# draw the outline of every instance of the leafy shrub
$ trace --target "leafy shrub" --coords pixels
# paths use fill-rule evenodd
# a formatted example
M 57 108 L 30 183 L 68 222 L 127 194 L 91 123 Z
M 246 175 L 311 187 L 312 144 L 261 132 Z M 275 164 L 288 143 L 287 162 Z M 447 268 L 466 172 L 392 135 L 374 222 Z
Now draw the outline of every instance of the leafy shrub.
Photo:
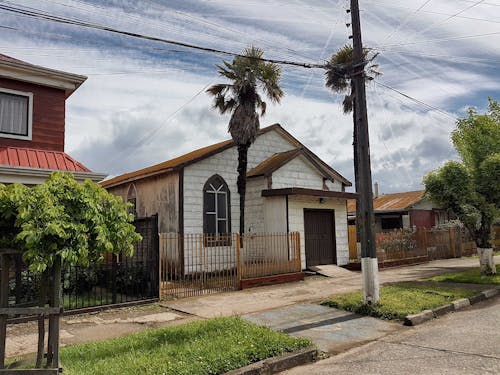
M 416 248 L 417 246 L 415 235 L 415 232 L 411 229 L 399 229 L 394 231 L 379 233 L 376 234 L 376 248 L 379 250 L 383 249 L 387 253 L 410 251 Z

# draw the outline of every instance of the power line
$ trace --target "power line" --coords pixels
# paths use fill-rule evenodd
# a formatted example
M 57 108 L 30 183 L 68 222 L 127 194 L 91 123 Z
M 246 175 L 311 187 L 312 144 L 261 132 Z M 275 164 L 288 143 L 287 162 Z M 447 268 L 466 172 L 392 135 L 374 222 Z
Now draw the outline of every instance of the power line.
M 481 63 L 493 65 L 499 64 L 500 60 L 484 58 L 476 57 L 460 56 L 448 55 L 434 54 L 417 51 L 403 50 L 396 50 L 381 48 L 373 48 L 373 50 L 383 52 L 390 53 L 403 54 L 418 56 L 428 57 L 434 59 L 439 59 L 447 62 L 454 61 L 460 63 Z
M 444 24 L 454 18 L 465 12 L 470 9 L 480 4 L 486 0 L 479 0 L 472 4 L 455 13 L 450 15 L 445 19 L 441 21 L 433 23 L 427 27 L 422 30 L 419 31 L 415 34 L 411 36 L 413 37 L 423 34 L 428 31 Z
M 436 111 L 454 120 L 457 120 L 457 118 L 453 116 L 452 116 L 447 112 L 437 107 L 428 104 L 424 102 L 412 97 L 409 95 L 404 93 L 399 90 L 387 85 L 375 80 L 374 81 L 375 83 L 390 90 L 395 92 L 404 97 L 412 101 L 428 108 Z
M 444 41 L 467 39 L 483 37 L 488 36 L 499 35 L 500 31 L 498 32 L 487 33 L 481 34 L 477 34 L 461 36 L 453 37 L 439 38 L 433 39 L 423 40 L 412 42 L 401 43 L 393 44 L 388 44 L 377 46 L 377 48 L 380 47 L 395 47 L 413 45 L 419 44 L 436 43 Z
M 383 41 L 390 39 L 398 32 L 400 28 L 406 25 L 410 19 L 414 16 L 426 6 L 431 0 L 427 0 L 422 4 L 411 14 L 398 24 L 396 28 L 395 28 L 385 37 Z
M 109 27 L 104 25 L 96 24 L 69 18 L 52 15 L 38 10 L 34 11 L 13 6 L 0 4 L 0 9 L 5 11 L 23 15 L 34 18 L 41 19 L 53 22 L 78 26 L 100 30 L 141 39 L 175 45 L 187 48 L 194 49 L 211 53 L 215 53 L 235 57 L 247 57 L 244 55 L 208 47 L 157 37 L 142 34 Z M 326 64 L 314 64 L 284 60 L 261 58 L 259 60 L 282 65 L 296 66 L 306 68 L 324 68 Z
M 123 148 L 122 150 L 115 154 L 112 158 L 108 160 L 108 165 L 112 165 L 112 163 L 119 157 L 128 152 L 131 147 L 135 149 L 139 146 L 152 139 L 157 133 L 157 132 L 173 119 L 175 118 L 175 116 L 183 110 L 208 88 L 212 83 L 210 82 L 197 92 L 183 104 L 174 111 L 167 117 L 165 121 L 155 128 L 150 130 L 146 135 L 133 144 Z M 127 155 L 131 156 L 131 152 Z

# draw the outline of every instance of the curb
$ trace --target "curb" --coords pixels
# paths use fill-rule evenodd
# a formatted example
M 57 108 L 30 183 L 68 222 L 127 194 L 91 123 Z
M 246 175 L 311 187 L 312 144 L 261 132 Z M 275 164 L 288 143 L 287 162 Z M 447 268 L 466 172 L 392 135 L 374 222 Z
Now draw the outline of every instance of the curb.
M 421 324 L 436 317 L 446 314 L 453 311 L 457 311 L 474 304 L 494 297 L 500 293 L 500 289 L 496 288 L 494 289 L 490 289 L 483 291 L 477 295 L 473 296 L 469 298 L 465 298 L 454 301 L 452 303 L 436 308 L 432 310 L 425 310 L 417 314 L 409 315 L 405 317 L 403 324 L 407 326 L 413 326 Z
M 238 369 L 227 372 L 223 375 L 268 375 L 283 371 L 291 368 L 309 363 L 315 361 L 317 357 L 317 348 L 307 348 L 295 352 L 289 353 L 284 355 L 263 360 Z

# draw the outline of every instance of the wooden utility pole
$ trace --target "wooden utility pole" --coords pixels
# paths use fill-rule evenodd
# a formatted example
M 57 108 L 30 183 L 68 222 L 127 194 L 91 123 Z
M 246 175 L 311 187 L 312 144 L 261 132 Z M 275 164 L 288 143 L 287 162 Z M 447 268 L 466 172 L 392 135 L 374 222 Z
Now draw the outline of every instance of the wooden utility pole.
M 369 142 L 368 120 L 367 116 L 365 82 L 365 57 L 363 51 L 358 0 L 350 0 L 353 38 L 354 68 L 352 79 L 354 85 L 355 103 L 354 118 L 356 138 L 355 143 L 355 156 L 358 166 L 356 188 L 358 194 L 357 205 L 357 211 L 358 215 L 356 220 L 359 227 L 361 247 L 361 260 L 363 279 L 363 291 L 365 303 L 375 303 L 379 301 L 378 264 L 376 254 L 374 227 L 373 200 Z

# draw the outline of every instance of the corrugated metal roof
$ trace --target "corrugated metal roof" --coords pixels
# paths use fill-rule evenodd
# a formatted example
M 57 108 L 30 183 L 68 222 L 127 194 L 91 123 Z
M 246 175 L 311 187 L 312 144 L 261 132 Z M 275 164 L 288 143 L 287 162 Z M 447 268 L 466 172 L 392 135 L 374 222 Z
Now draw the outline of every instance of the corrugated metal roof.
M 0 147 L 0 165 L 6 165 L 12 167 L 19 167 L 54 170 L 78 172 L 90 172 L 92 171 L 80 163 L 64 152 L 12 147 Z
M 300 149 L 294 149 L 286 152 L 277 153 L 268 158 L 252 169 L 247 173 L 247 177 L 255 177 L 259 176 L 268 175 L 278 169 L 291 159 L 303 151 Z
M 152 166 L 118 176 L 102 182 L 101 185 L 104 187 L 112 185 L 129 180 L 147 176 L 148 175 L 171 171 L 174 169 L 183 165 L 205 157 L 209 155 L 220 151 L 233 145 L 232 140 L 228 140 L 216 144 L 201 148 L 178 157 Z
M 373 200 L 374 211 L 398 211 L 405 210 L 409 208 L 416 203 L 422 200 L 425 192 L 423 189 L 419 191 L 401 192 L 402 193 L 385 194 L 381 195 Z M 352 212 L 356 211 L 356 200 L 348 200 L 348 212 Z
M 164 173 L 168 173 L 174 170 L 198 161 L 234 146 L 233 140 L 227 140 L 191 152 L 173 159 L 145 168 L 118 176 L 100 183 L 104 187 L 109 187 L 147 177 Z M 317 163 L 330 174 L 341 181 L 346 185 L 351 186 L 350 182 L 308 150 L 296 139 L 278 124 L 274 124 L 261 129 L 258 134 L 263 134 L 270 131 L 277 130 L 286 137 L 297 148 L 304 148 L 304 152 L 309 153 L 311 158 L 317 159 Z

